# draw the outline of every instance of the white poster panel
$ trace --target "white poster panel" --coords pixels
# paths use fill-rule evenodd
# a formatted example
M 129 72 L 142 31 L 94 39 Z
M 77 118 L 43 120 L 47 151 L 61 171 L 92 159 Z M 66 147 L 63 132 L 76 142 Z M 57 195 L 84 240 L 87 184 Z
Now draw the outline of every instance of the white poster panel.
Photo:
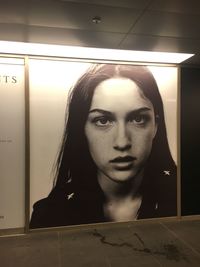
M 177 144 L 177 68 L 164 66 L 138 66 L 111 64 L 97 64 L 82 62 L 31 59 L 29 68 L 30 76 L 30 213 L 31 223 L 30 228 L 51 227 L 77 224 L 113 221 L 125 221 L 137 219 L 170 216 L 176 216 L 176 180 Z M 132 183 L 138 182 L 140 188 L 136 198 L 128 197 L 121 202 L 122 198 Z M 112 185 L 122 185 L 124 191 L 116 198 L 108 198 L 109 190 L 115 188 L 118 193 L 118 188 Z M 110 140 L 119 139 L 129 141 L 123 148 L 115 144 Z M 68 118 L 67 132 L 65 132 L 66 117 Z M 85 105 L 89 105 L 89 109 L 85 115 Z M 133 139 L 134 134 L 138 142 Z M 171 196 L 167 193 L 171 190 Z M 135 215 L 134 210 L 139 211 Z M 121 183 L 124 178 L 125 183 Z M 158 178 L 158 183 L 154 182 Z
M 82 63 L 63 61 L 31 59 L 29 61 L 29 79 L 30 101 L 30 207 L 31 213 L 33 204 L 38 200 L 47 196 L 52 189 L 54 177 L 54 168 L 64 129 L 66 105 L 69 91 L 72 86 L 88 67 L 90 63 Z
M 20 228 L 24 227 L 25 221 L 25 97 L 24 74 L 24 60 L 15 58 L 2 58 L 0 60 L 0 229 Z

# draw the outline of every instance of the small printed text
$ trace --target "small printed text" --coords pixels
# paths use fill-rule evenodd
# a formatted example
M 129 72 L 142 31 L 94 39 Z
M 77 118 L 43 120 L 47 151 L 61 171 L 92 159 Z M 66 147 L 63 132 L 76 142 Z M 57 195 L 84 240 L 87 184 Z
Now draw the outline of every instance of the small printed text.
M 5 84 L 9 83 L 16 84 L 17 82 L 17 77 L 16 76 L 4 75 L 0 75 L 0 83 L 7 83 Z

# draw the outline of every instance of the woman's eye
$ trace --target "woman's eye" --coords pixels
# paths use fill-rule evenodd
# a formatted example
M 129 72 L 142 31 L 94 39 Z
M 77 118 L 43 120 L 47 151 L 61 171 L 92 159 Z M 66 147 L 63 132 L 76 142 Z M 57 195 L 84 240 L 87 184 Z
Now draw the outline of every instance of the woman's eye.
M 136 116 L 134 120 L 135 120 L 136 123 L 143 123 L 144 121 L 144 116 L 143 116 L 140 115 Z
M 112 120 L 108 118 L 104 117 L 99 117 L 101 118 L 96 118 L 95 117 L 94 122 L 96 126 L 100 126 L 100 127 L 112 125 Z
M 144 115 L 136 115 L 129 120 L 132 124 L 133 123 L 137 125 L 141 125 L 146 124 L 144 123 L 148 120 L 147 119 Z

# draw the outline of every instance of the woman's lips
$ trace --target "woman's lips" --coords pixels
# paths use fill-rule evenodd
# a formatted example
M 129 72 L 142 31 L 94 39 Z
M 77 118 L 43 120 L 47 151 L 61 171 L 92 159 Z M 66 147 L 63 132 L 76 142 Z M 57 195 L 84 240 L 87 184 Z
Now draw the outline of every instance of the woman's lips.
M 137 158 L 130 156 L 126 156 L 122 157 L 120 156 L 115 158 L 111 160 L 110 159 L 110 163 L 112 163 L 113 164 L 115 169 L 121 171 L 129 170 L 132 168 L 133 164 L 133 161 Z
M 124 163 L 127 162 L 125 163 L 129 162 L 129 163 L 136 159 L 135 157 L 129 156 L 122 156 L 124 157 L 120 156 L 115 158 L 109 161 L 112 163 Z

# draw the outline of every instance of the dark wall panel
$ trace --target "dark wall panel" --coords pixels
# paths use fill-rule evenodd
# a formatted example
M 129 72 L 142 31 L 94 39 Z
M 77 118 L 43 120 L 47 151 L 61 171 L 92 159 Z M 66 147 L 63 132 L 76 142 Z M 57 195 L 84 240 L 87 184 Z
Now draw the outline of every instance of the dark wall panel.
M 200 68 L 182 68 L 181 71 L 181 164 L 182 204 L 182 215 L 193 215 L 200 214 Z

